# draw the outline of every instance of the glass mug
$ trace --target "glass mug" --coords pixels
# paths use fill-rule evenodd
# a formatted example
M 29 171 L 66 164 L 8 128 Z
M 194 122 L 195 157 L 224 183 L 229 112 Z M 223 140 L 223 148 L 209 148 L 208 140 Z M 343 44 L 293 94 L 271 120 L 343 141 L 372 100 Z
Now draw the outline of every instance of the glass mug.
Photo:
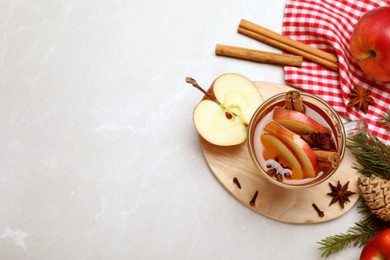
M 275 171 L 270 175 L 270 165 L 263 157 L 263 152 L 268 147 L 264 147 L 259 137 L 265 133 L 264 129 L 264 125 L 273 120 L 272 115 L 275 107 L 285 107 L 286 102 L 285 98 L 286 92 L 283 92 L 272 97 L 265 101 L 255 112 L 248 126 L 248 136 L 247 145 L 249 150 L 250 156 L 256 167 L 263 176 L 277 186 L 287 188 L 298 188 L 311 187 L 319 184 L 326 180 L 334 174 L 340 165 L 345 153 L 347 138 L 367 130 L 367 124 L 365 120 L 360 120 L 343 123 L 340 117 L 335 110 L 322 99 L 311 94 L 300 92 L 305 109 L 305 113 L 313 119 L 330 130 L 333 140 L 335 150 L 334 151 L 338 153 L 340 162 L 337 166 L 333 167 L 325 168 L 321 172 L 317 172 L 315 177 L 298 179 L 286 178 L 281 179 L 276 176 Z M 287 166 L 285 169 L 290 170 Z M 271 168 L 275 169 L 273 165 Z

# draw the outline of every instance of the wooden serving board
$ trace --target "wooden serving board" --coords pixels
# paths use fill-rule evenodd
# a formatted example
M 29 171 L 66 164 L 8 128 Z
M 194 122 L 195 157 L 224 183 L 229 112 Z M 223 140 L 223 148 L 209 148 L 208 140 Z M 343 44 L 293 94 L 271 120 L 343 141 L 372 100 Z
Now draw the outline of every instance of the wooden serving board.
M 334 219 L 344 214 L 355 204 L 359 197 L 357 185 L 357 181 L 359 174 L 352 168 L 354 159 L 352 154 L 347 150 L 342 163 L 337 171 L 329 179 L 318 185 L 310 188 L 298 189 L 287 189 L 275 186 L 269 181 L 260 175 L 251 159 L 248 151 L 246 142 L 240 145 L 228 147 L 216 146 L 209 143 L 200 137 L 201 143 L 201 147 L 206 160 L 212 172 L 221 184 L 237 199 L 243 204 L 257 212 L 270 218 L 284 222 L 304 224 L 313 223 L 318 223 Z M 326 194 L 331 191 L 329 183 L 336 185 L 339 180 L 343 184 L 349 181 L 349 190 L 358 193 L 349 197 L 350 201 L 344 204 L 344 209 L 337 203 L 329 205 L 332 197 Z M 280 84 L 265 82 L 255 82 L 265 100 L 274 95 L 291 89 L 290 87 Z M 313 207 L 313 202 L 317 205 L 319 209 L 324 212 L 324 216 L 320 217 Z M 233 180 L 236 178 L 241 187 Z M 256 199 L 254 199 L 256 192 L 257 194 Z

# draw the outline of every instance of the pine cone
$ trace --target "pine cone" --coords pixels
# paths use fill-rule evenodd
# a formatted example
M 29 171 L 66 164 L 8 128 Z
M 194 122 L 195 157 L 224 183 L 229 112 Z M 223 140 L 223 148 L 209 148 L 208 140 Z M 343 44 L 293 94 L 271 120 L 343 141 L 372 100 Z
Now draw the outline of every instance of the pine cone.
M 361 195 L 365 203 L 373 214 L 379 218 L 387 222 L 390 221 L 390 180 L 387 180 L 380 177 L 374 176 L 369 177 L 361 176 L 358 181 L 358 185 L 360 192 L 361 190 Z

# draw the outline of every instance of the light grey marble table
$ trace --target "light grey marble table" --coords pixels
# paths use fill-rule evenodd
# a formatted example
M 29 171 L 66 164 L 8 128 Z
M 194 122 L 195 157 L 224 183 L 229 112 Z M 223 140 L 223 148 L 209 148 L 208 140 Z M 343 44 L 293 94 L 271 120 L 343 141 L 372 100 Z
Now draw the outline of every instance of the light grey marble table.
M 209 170 L 201 151 L 198 136 L 192 121 L 192 110 L 201 98 L 201 93 L 186 84 L 184 78 L 191 75 L 207 88 L 219 74 L 229 72 L 239 73 L 255 81 L 267 81 L 283 83 L 283 71 L 280 67 L 215 56 L 214 50 L 216 43 L 273 51 L 278 51 L 235 32 L 241 18 L 255 22 L 280 33 L 285 0 L 243 1 L 201 0 L 197 1 L 85 0 L 78 1 L 58 0 L 7 0 L 0 3 L 0 259 L 305 259 L 320 259 L 317 242 L 327 236 L 344 232 L 360 218 L 356 207 L 335 221 L 314 225 L 292 225 L 269 219 L 242 205 L 223 188 Z M 361 251 L 353 247 L 329 259 L 356 259 Z

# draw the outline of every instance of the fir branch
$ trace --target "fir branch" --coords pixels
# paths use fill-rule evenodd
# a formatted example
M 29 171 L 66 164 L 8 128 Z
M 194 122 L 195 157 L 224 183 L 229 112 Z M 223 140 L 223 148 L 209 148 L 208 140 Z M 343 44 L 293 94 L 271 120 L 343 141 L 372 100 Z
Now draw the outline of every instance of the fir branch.
M 348 229 L 346 233 L 342 233 L 340 234 L 327 237 L 319 242 L 317 243 L 322 246 L 318 249 L 322 252 L 322 257 L 328 257 L 349 247 L 361 247 L 365 245 L 375 234 L 386 227 L 390 227 L 390 223 L 387 223 L 376 217 L 371 213 L 365 204 L 361 202 L 360 209 L 361 207 L 360 213 L 366 215 L 363 219 L 358 222 L 356 222 L 354 226 Z
M 380 140 L 376 137 L 368 133 L 361 133 L 350 138 L 347 143 L 347 146 L 355 156 L 358 164 L 353 167 L 360 173 L 367 176 L 375 175 L 386 179 L 390 179 L 390 146 L 386 145 Z
M 347 147 L 355 155 L 357 163 L 353 167 L 360 173 L 367 176 L 376 175 L 386 179 L 390 179 L 390 146 L 386 145 L 376 137 L 368 133 L 361 133 L 350 138 L 347 143 Z M 355 226 L 351 227 L 344 233 L 327 237 L 319 242 L 318 243 L 320 246 L 319 250 L 322 251 L 322 257 L 327 257 L 349 247 L 363 247 L 376 233 L 385 228 L 389 228 L 390 224 L 378 218 L 372 214 L 367 206 L 364 202 L 360 201 L 359 209 L 359 213 L 364 215 L 363 219 L 355 223 Z M 383 124 L 389 123 L 390 126 L 390 108 L 383 120 Z
M 389 107 L 384 115 L 383 113 L 383 118 L 378 121 L 383 124 L 386 128 L 390 130 L 390 109 Z

